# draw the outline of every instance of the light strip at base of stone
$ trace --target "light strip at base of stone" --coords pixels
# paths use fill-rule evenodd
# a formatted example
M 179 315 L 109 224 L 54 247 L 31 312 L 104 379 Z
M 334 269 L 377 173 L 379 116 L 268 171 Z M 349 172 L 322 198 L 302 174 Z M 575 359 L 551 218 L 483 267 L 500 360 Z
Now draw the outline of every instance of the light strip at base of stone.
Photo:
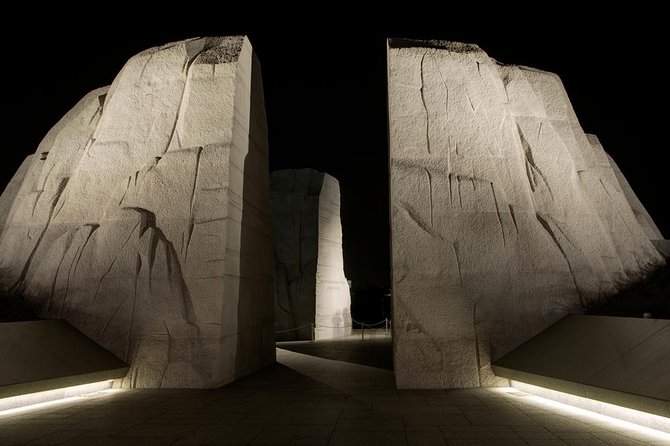
M 632 427 L 658 436 L 660 440 L 670 440 L 670 418 L 660 416 L 608 403 L 532 385 L 518 381 L 510 380 L 511 388 L 507 388 L 510 392 L 520 391 L 531 395 L 530 397 L 544 400 L 543 403 L 553 406 L 560 405 L 564 408 L 569 407 L 571 411 L 582 415 L 588 412 L 596 418 L 607 417 L 615 418 L 620 422 L 626 423 L 627 427 Z
M 49 406 L 66 403 L 78 400 L 88 394 L 104 391 L 115 392 L 120 391 L 117 389 L 111 391 L 114 380 L 107 380 L 105 381 L 97 382 L 45 391 L 14 396 L 0 399 L 0 417 L 43 408 Z

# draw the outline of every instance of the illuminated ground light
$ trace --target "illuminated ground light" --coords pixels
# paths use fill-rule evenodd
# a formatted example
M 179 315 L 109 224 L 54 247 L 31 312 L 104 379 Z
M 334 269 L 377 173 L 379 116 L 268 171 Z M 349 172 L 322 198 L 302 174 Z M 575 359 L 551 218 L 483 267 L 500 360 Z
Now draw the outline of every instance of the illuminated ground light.
M 111 390 L 113 380 L 104 381 L 75 386 L 9 397 L 0 399 L 0 417 L 8 415 L 12 415 L 83 400 L 92 396 L 103 396 L 113 394 L 120 390 Z
M 516 381 L 510 381 L 513 387 L 497 388 L 496 391 L 506 393 L 517 398 L 522 398 L 526 401 L 532 402 L 541 407 L 549 410 L 561 412 L 567 416 L 576 416 L 581 418 L 606 424 L 610 427 L 625 428 L 667 441 L 670 440 L 670 419 L 656 415 L 590 399 Z

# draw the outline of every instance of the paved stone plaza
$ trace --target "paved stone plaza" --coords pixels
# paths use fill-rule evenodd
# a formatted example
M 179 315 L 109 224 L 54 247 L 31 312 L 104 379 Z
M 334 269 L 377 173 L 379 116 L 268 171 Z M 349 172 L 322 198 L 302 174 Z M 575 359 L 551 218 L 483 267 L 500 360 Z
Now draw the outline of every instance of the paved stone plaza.
M 495 446 L 518 445 L 542 446 L 557 445 L 660 445 L 669 443 L 661 438 L 617 423 L 601 420 L 544 405 L 522 393 L 506 393 L 498 389 L 434 390 L 396 390 L 390 365 L 391 339 L 380 333 L 371 337 L 366 330 L 366 341 L 360 341 L 360 333 L 346 340 L 281 344 L 277 351 L 278 363 L 217 390 L 133 390 L 102 392 L 78 401 L 30 412 L 0 417 L 0 444 L 131 445 L 333 445 L 488 445 Z

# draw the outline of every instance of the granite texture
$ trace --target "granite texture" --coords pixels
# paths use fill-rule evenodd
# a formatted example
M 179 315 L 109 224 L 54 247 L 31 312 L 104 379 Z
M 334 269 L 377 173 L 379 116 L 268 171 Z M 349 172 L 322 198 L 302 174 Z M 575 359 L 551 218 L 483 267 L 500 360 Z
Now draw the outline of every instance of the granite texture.
M 41 309 L 43 318 L 63 318 L 132 367 L 123 385 L 137 387 L 218 387 L 274 361 L 271 234 L 269 220 L 267 137 L 260 68 L 247 37 L 195 38 L 147 50 L 129 59 L 110 87 L 91 92 L 54 126 L 28 161 L 20 188 L 10 185 L 0 203 L 12 202 L 0 241 L 0 283 L 9 294 L 26 296 Z
M 583 132 L 560 79 L 554 74 L 527 67 L 500 64 L 474 45 L 439 42 L 388 41 L 388 87 L 395 373 L 399 388 L 450 388 L 498 384 L 489 364 L 571 312 L 580 312 L 590 301 L 616 292 L 620 287 L 634 282 L 665 261 L 649 240 L 654 230 L 648 215 L 629 203 L 630 197 L 597 139 Z

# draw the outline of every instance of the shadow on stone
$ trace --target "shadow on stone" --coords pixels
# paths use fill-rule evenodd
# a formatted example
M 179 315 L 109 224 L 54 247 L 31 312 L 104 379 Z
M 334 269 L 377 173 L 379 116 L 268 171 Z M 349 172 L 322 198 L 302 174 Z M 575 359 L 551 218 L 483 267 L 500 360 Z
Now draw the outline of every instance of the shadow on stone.
M 239 286 L 237 309 L 238 332 L 235 362 L 235 378 L 243 376 L 259 367 L 273 363 L 275 359 L 273 317 L 274 305 L 273 296 L 271 231 L 268 216 L 265 212 L 269 209 L 269 191 L 267 129 L 260 64 L 255 54 L 252 53 L 251 67 L 250 104 L 248 119 L 248 151 L 244 160 L 242 209 L 240 243 Z M 260 208 L 253 205 L 263 203 Z
M 39 309 L 35 304 L 30 302 L 23 294 L 17 291 L 5 291 L 0 294 L 0 323 L 5 322 L 11 322 L 32 321 L 40 319 L 39 315 L 40 313 Z

